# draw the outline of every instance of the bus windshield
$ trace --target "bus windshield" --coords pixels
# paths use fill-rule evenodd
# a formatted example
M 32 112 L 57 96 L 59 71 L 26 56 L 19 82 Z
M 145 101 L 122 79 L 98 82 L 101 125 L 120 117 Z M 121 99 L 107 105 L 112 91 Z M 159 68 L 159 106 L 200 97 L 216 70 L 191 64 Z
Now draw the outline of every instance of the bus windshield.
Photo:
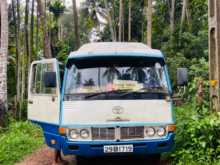
M 156 62 L 153 64 L 149 65 L 136 61 L 134 64 L 134 60 L 130 62 L 117 64 L 111 63 L 106 64 L 104 63 L 97 66 L 94 64 L 91 66 L 85 66 L 81 67 L 78 63 L 77 65 L 73 64 L 67 69 L 67 72 L 65 88 L 65 93 L 64 100 L 77 100 L 100 99 L 154 99 L 163 99 L 168 93 L 167 83 L 164 68 L 160 63 Z

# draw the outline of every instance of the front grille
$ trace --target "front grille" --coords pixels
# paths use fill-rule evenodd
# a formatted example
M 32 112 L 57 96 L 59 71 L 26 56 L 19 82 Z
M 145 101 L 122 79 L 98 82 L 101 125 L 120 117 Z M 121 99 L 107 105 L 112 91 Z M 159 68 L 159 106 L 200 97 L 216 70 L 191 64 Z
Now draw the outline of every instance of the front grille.
M 111 128 L 92 128 L 92 139 L 95 140 L 114 140 L 115 138 L 115 128 L 113 127 Z
M 142 126 L 138 127 L 121 127 L 120 131 L 121 133 L 120 135 L 121 139 L 139 139 L 144 138 L 144 127 Z
M 92 140 L 113 140 L 118 139 L 125 140 L 140 139 L 144 139 L 144 126 L 139 126 L 137 127 L 120 127 L 114 128 L 116 127 L 102 128 L 92 128 Z M 118 129 L 118 131 L 115 130 Z M 117 132 L 119 133 L 116 133 Z

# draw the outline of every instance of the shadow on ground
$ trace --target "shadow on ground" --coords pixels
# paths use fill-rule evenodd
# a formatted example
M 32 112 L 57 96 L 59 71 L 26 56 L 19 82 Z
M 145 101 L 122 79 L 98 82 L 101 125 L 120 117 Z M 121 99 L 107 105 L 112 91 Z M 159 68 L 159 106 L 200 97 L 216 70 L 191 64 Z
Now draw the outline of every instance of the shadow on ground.
M 159 161 L 161 160 L 157 158 L 159 157 L 133 157 L 129 156 L 123 157 L 119 156 L 121 157 L 107 157 L 89 158 L 83 158 L 77 159 L 76 164 L 77 165 L 168 165 L 168 163 L 164 161 Z

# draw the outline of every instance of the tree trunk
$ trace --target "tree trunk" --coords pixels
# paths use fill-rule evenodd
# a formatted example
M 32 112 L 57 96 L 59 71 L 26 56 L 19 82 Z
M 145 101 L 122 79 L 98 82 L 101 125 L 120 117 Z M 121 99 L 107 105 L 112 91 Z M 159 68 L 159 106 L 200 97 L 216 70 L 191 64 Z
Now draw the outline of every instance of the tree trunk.
M 123 8 L 123 0 L 120 0 L 119 15 L 119 42 L 121 42 L 123 38 L 123 27 L 124 21 L 123 17 L 125 17 L 123 15 L 124 11 L 123 13 L 124 8 L 123 10 L 124 6 Z
M 125 39 L 125 34 L 124 21 L 124 2 L 123 0 L 122 7 L 122 41 L 126 40 Z
M 48 33 L 47 29 L 46 18 L 46 12 L 41 0 L 37 0 L 38 5 L 37 9 L 38 8 L 39 15 L 41 24 L 41 26 L 43 26 L 44 42 L 44 57 L 47 58 L 52 58 L 51 47 L 51 46 Z
M 58 40 L 61 41 L 62 41 L 62 14 L 58 19 L 57 21 L 58 25 Z
M 107 18 L 110 30 L 111 34 L 112 41 L 116 41 L 115 37 L 114 26 L 113 28 L 111 13 L 110 13 L 108 5 L 107 0 L 104 0 L 106 11 L 107 9 Z
M 172 37 L 175 30 L 175 0 L 171 0 L 170 15 L 170 25 L 171 37 Z
M 21 57 L 22 57 L 21 64 L 21 93 L 20 104 L 19 115 L 19 119 L 22 119 L 22 116 L 23 112 L 22 112 L 24 104 L 25 93 L 26 87 L 25 89 L 26 85 L 26 73 L 27 75 L 26 68 L 26 58 L 24 53 Z
M 181 29 L 182 31 L 183 24 L 185 20 L 186 12 L 186 10 L 187 0 L 183 0 L 182 10 L 181 19 Z
M 0 39 L 0 126 L 3 126 L 5 118 L 4 119 L 4 115 L 7 109 L 7 62 L 8 44 L 8 7 L 7 0 L 1 0 L 0 7 L 1 25 L 0 33 L 1 38 Z
M 182 12 L 181 17 L 181 24 L 180 29 L 182 32 L 184 21 L 185 23 L 185 21 L 187 17 L 187 21 L 190 31 L 191 29 L 191 16 L 189 8 L 189 1 L 187 0 L 183 0 Z
M 63 22 L 63 14 L 62 14 L 59 19 L 60 26 L 59 27 L 60 36 L 59 40 L 61 40 L 62 42 L 63 38 L 63 31 L 64 27 Z M 66 3 L 66 1 L 64 0 L 63 1 L 64 6 Z
M 16 18 L 16 14 L 15 7 L 16 9 L 15 4 L 15 0 L 13 0 L 11 1 L 12 7 L 12 15 L 14 24 L 15 32 L 14 30 L 16 48 L 16 71 L 14 72 L 17 72 L 17 33 Z M 18 117 L 17 116 L 18 105 L 17 102 L 17 95 L 15 98 L 15 111 L 14 109 L 13 114 L 14 118 Z M 17 75 L 16 76 L 17 78 Z
M 34 57 L 34 15 L 35 7 L 34 9 L 35 0 L 32 0 L 31 15 L 30 31 L 30 57 L 28 63 L 29 63 L 28 68 L 30 67 L 30 63 L 31 63 Z
M 40 22 L 40 18 L 38 10 L 37 12 L 36 25 L 36 36 L 35 40 L 36 50 L 36 56 L 38 56 L 39 48 L 39 34 Z
M 152 0 L 148 0 L 147 15 L 147 45 L 150 47 L 152 47 Z
M 29 61 L 30 56 L 30 49 L 29 44 L 30 46 L 29 39 L 29 32 L 28 28 L 29 22 L 29 0 L 26 0 L 25 13 L 25 23 L 24 27 L 25 31 L 25 43 L 26 53 L 28 60 L 29 63 L 30 59 Z
M 115 20 L 116 20 L 115 10 L 114 5 L 115 7 L 115 1 L 113 1 L 112 4 L 113 4 L 112 11 L 112 19 L 113 23 L 114 37 L 117 42 L 118 37 L 117 36 L 117 27 L 118 27 Z
M 27 87 L 27 82 L 28 68 L 29 68 L 31 55 L 30 50 L 30 44 L 29 27 L 29 14 L 30 0 L 26 0 L 25 13 L 25 22 L 24 26 L 25 32 L 25 48 L 26 52 L 27 53 L 23 54 L 23 58 L 22 63 L 23 61 L 22 68 L 23 66 L 22 79 L 23 77 L 22 86 L 22 105 L 24 100 L 24 99 L 27 95 L 27 90 L 26 85 Z
M 79 31 L 78 18 L 78 14 L 76 4 L 76 0 L 72 0 L 73 6 L 73 10 L 74 24 L 74 28 L 76 43 L 76 48 L 77 50 L 80 46 L 80 38 Z
M 128 7 L 129 5 L 128 9 L 129 7 L 129 13 L 128 16 L 129 14 L 128 19 L 128 41 L 131 41 L 131 13 L 132 1 L 130 0 L 129 1 Z
M 14 10 L 14 14 L 15 27 L 16 31 L 15 33 L 16 41 L 16 83 L 17 81 L 16 86 L 16 114 L 14 115 L 18 116 L 18 111 L 20 108 L 21 89 L 21 64 L 20 47 L 20 19 L 21 21 L 20 16 L 20 0 L 16 0 L 17 3 L 16 4 L 17 18 Z M 15 4 L 15 0 L 11 0 L 13 1 L 13 4 Z
M 187 0 L 186 7 L 186 15 L 187 21 L 189 28 L 190 32 L 191 31 L 192 25 L 192 21 L 190 9 L 189 5 L 189 1 Z

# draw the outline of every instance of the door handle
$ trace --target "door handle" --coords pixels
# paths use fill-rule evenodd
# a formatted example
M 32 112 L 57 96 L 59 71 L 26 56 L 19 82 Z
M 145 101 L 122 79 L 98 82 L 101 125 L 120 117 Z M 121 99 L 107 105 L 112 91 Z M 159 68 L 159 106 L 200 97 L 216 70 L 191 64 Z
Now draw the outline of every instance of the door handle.
M 33 100 L 29 100 L 28 102 L 29 104 L 33 104 Z
M 52 96 L 52 102 L 54 102 L 56 98 L 56 96 Z

